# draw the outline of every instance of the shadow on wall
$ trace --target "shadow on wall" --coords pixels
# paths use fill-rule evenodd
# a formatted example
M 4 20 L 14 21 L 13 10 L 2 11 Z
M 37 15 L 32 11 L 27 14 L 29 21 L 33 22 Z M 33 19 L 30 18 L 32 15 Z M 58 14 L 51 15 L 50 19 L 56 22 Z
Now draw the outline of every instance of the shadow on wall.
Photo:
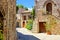
M 41 40 L 32 35 L 25 35 L 21 33 L 17 32 L 18 40 Z

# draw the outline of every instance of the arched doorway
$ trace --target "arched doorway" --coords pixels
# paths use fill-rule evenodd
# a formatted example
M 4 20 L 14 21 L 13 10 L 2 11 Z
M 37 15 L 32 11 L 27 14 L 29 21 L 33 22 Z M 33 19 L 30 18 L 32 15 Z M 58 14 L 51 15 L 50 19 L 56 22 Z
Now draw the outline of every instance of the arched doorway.
M 47 14 L 52 14 L 52 3 L 48 3 L 46 6 L 46 8 Z
M 0 10 L 0 37 L 3 36 L 3 16 Z M 0 40 L 2 40 L 2 38 L 0 38 Z
M 23 27 L 25 27 L 25 22 L 23 20 Z

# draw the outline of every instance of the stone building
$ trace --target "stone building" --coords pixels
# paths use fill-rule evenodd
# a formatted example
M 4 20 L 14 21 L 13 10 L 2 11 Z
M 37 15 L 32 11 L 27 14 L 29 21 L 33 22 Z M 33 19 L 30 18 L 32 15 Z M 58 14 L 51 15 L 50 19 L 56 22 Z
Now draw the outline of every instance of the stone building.
M 21 27 L 21 18 L 20 17 L 22 16 L 20 16 L 23 11 L 25 11 L 25 9 L 23 8 L 19 8 L 17 13 L 16 16 L 16 27 Z
M 31 11 L 30 10 L 26 10 L 23 8 L 19 8 L 17 15 L 17 25 L 19 25 L 19 27 L 25 27 L 26 24 L 29 18 L 30 16 L 31 18 Z
M 35 18 L 32 31 L 36 33 L 45 32 L 46 32 L 45 26 L 44 23 L 49 22 L 48 18 L 50 18 L 47 16 L 52 15 L 50 16 L 56 18 L 54 19 L 60 20 L 60 16 L 59 18 L 60 14 L 60 0 L 35 0 L 35 11 L 36 15 L 35 13 Z M 51 33 L 54 34 L 60 34 L 60 32 L 58 29 L 59 27 L 60 29 L 60 26 L 56 26 L 58 25 L 56 24 L 55 29 L 52 31 L 51 29 Z M 57 23 L 60 24 L 60 22 L 58 21 Z M 57 32 L 58 30 L 59 32 Z
M 17 13 L 16 16 L 16 27 L 21 27 L 20 22 L 21 22 L 20 19 L 20 14 Z
M 28 11 L 23 11 L 20 16 L 21 20 L 21 27 L 24 27 L 25 28 L 29 18 L 31 17 L 31 12 L 27 10 Z
M 16 5 L 16 0 L 0 0 L 0 24 L 2 24 L 2 26 L 0 26 L 0 30 L 3 30 L 3 36 L 4 40 L 17 40 L 16 37 L 16 21 L 15 23 L 16 19 L 16 16 L 15 18 L 16 12 L 16 7 L 15 3 Z

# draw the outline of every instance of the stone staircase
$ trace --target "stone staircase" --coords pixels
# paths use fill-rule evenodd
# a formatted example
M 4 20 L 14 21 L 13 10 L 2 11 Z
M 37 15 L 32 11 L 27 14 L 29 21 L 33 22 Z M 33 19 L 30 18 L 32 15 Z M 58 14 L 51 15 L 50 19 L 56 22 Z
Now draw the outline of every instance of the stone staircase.
M 35 18 L 34 22 L 33 20 L 33 25 L 32 32 L 34 33 L 38 33 L 39 28 L 38 25 L 38 18 Z
M 55 27 L 53 27 L 51 31 L 52 31 L 52 34 L 59 35 L 60 35 L 60 17 L 57 17 L 52 15 L 52 17 L 56 19 L 57 21 L 57 25 L 56 23 Z
M 50 18 L 52 19 L 52 20 L 55 19 L 57 21 L 57 24 L 55 24 L 56 25 L 51 28 L 51 32 L 52 34 L 60 34 L 60 17 L 57 17 L 53 15 L 48 15 L 49 16 L 45 15 L 45 19 L 47 19 L 49 22 Z M 39 30 L 39 25 L 38 25 L 38 18 L 35 18 L 35 20 L 33 21 L 33 29 L 32 29 L 32 32 L 34 32 L 34 33 L 38 33 Z M 49 19 L 46 18 L 49 18 Z M 50 16 L 50 18 L 49 17 Z
M 52 34 L 56 35 L 60 35 L 60 17 L 57 17 L 53 15 L 50 15 L 46 17 L 50 18 L 48 17 L 51 16 L 50 17 L 52 20 L 55 19 L 57 23 L 53 26 L 52 25 L 51 32 Z M 49 20 L 50 19 L 48 19 L 48 20 Z

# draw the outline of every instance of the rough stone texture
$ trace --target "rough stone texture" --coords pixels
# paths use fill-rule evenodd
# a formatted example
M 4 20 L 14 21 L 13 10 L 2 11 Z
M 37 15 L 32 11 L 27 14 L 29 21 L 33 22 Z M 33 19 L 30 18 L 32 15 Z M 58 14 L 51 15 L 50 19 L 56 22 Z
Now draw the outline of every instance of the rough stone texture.
M 55 16 L 53 17 L 56 18 L 58 20 L 60 20 L 59 14 L 60 15 L 57 9 L 59 9 L 60 7 L 60 0 L 35 0 L 35 11 L 36 15 L 35 13 L 35 18 L 32 31 L 37 33 L 39 30 L 39 22 L 47 22 L 48 21 L 47 17 L 48 19 L 48 15 L 46 13 L 46 6 L 48 3 L 52 3 L 52 12 L 51 16 Z M 59 27 L 60 29 L 60 27 L 57 26 L 57 23 L 56 26 L 54 30 L 53 32 L 52 30 L 52 34 L 60 34 L 59 32 L 54 33 Z M 36 21 L 36 19 L 37 19 L 37 20 Z M 60 24 L 60 23 L 59 22 L 59 24 Z M 56 29 L 56 27 L 57 27 L 57 28 Z M 35 30 L 36 29 L 38 30 Z
M 60 35 L 60 20 L 59 23 L 57 23 L 53 28 L 52 26 L 51 33 L 55 35 Z
M 17 17 L 17 21 L 16 22 L 18 22 L 19 21 L 19 27 L 22 27 L 22 23 L 23 21 L 21 20 L 22 19 L 22 13 L 23 11 L 27 11 L 24 8 L 19 8 L 18 13 L 19 14 L 19 17 Z M 19 17 L 20 17 L 20 18 Z M 18 19 L 19 18 L 19 19 Z
M 3 21 L 4 23 L 3 28 L 4 40 L 17 40 L 16 37 L 16 25 L 15 20 L 16 22 L 15 18 L 16 19 L 15 15 L 16 13 L 16 7 L 15 3 L 16 5 L 16 0 L 0 0 L 0 12 L 1 10 L 3 17 L 4 15 L 4 20 Z
M 20 19 L 19 19 L 20 21 L 19 21 L 19 27 L 23 27 L 23 26 L 26 27 L 27 22 L 29 18 L 29 16 L 33 16 L 31 15 L 31 11 L 30 10 L 27 10 L 23 8 L 19 8 L 18 13 L 20 15 Z M 26 16 L 26 20 L 24 20 L 24 16 Z M 25 25 L 23 25 L 23 22 L 25 22 Z M 17 22 L 18 22 L 18 19 L 17 19 Z M 17 18 L 18 18 L 18 17 Z

